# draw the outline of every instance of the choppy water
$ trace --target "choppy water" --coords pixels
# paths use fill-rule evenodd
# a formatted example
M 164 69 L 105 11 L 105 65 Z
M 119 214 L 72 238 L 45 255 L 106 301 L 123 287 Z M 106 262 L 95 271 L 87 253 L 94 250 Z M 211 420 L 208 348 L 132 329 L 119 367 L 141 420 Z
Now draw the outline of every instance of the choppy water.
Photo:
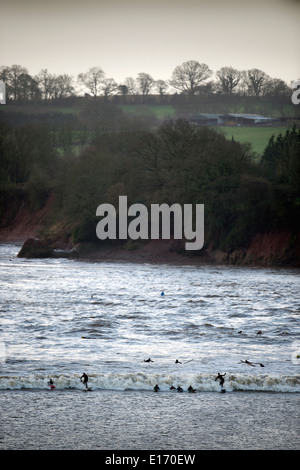
M 79 377 L 85 372 L 94 391 L 111 391 L 120 396 L 121 391 L 150 392 L 157 383 L 162 393 L 171 396 L 170 385 L 181 386 L 185 391 L 190 384 L 200 392 L 220 392 L 220 385 L 215 379 L 218 372 L 226 374 L 224 386 L 227 392 L 244 391 L 292 393 L 300 391 L 299 365 L 300 361 L 299 321 L 300 307 L 299 271 L 291 269 L 271 269 L 211 266 L 184 266 L 120 263 L 96 263 L 62 259 L 24 260 L 16 257 L 20 247 L 13 245 L 0 245 L 0 393 L 5 394 L 6 403 L 12 403 L 15 391 L 49 392 L 48 381 L 51 376 L 56 386 L 54 393 L 65 391 L 80 391 L 84 388 Z M 253 366 L 240 362 L 244 360 L 252 361 Z M 149 358 L 153 360 L 150 364 L 143 361 Z

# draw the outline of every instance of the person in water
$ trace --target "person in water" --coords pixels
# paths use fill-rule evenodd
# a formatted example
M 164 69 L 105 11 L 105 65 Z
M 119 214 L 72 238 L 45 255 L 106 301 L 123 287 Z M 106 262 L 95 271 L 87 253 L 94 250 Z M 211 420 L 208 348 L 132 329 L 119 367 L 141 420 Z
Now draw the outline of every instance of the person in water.
M 177 363 L 181 364 L 181 363 L 177 358 L 175 362 L 177 365 Z
M 161 389 L 159 387 L 157 383 L 154 388 L 154 391 L 156 392 Z
M 179 392 L 183 392 L 183 390 L 181 386 L 178 386 L 177 391 Z
M 197 391 L 190 385 L 188 388 L 188 392 L 191 393 L 193 393 Z
M 256 365 L 251 362 L 247 360 L 243 360 L 245 361 L 241 360 L 240 363 L 244 363 L 249 365 L 255 367 L 255 366 Z
M 86 388 L 88 388 L 88 384 L 87 386 L 88 381 L 88 377 L 84 372 L 80 379 L 80 380 L 84 385 L 85 383 Z
M 259 364 L 261 366 L 259 367 L 264 367 L 264 364 L 260 363 L 253 363 L 247 360 L 243 361 L 242 359 L 240 362 L 240 363 L 244 363 L 249 365 L 253 367 L 255 367 L 255 364 Z
M 153 362 L 149 357 L 146 361 L 145 359 L 144 362 Z
M 51 389 L 54 389 L 55 387 L 53 380 L 52 381 L 51 377 L 48 383 Z
M 216 376 L 215 381 L 219 379 L 220 381 L 220 386 L 223 387 L 224 381 L 225 379 L 224 378 L 226 374 L 226 373 L 222 375 L 223 374 L 218 373 L 217 378 Z

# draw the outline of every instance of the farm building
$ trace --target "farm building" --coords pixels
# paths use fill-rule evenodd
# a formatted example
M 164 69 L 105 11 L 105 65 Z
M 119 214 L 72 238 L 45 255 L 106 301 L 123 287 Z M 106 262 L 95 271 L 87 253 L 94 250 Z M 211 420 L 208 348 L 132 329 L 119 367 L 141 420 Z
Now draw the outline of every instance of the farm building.
M 189 117 L 189 121 L 194 124 L 200 126 L 209 126 L 209 125 L 213 126 L 218 125 L 222 125 L 223 123 L 223 119 L 222 119 L 220 114 L 199 113 L 198 113 Z
M 238 114 L 234 113 L 220 114 L 198 113 L 189 117 L 189 121 L 194 124 L 198 126 L 215 126 L 219 125 L 232 126 L 262 126 L 271 125 L 277 120 L 273 118 L 266 117 L 256 114 Z
M 237 114 L 227 113 L 229 114 L 222 115 L 221 118 L 223 119 L 224 125 L 233 126 L 240 125 L 253 126 L 257 126 L 272 125 L 276 119 L 255 114 Z

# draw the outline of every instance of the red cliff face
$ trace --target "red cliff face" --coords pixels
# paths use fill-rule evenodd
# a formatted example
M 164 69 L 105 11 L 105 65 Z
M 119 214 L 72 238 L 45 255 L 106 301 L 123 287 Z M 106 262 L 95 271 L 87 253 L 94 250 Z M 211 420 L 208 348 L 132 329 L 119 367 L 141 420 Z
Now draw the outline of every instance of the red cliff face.
M 296 236 L 288 232 L 283 231 L 281 232 L 257 233 L 253 237 L 248 248 L 240 248 L 228 253 L 217 250 L 207 250 L 206 257 L 210 261 L 214 263 L 239 265 L 258 266 L 281 266 L 300 267 L 300 239 L 299 234 Z
M 231 252 L 226 252 L 216 249 L 214 250 L 210 247 L 204 248 L 196 255 L 186 252 L 183 248 L 182 242 L 169 240 L 149 240 L 148 242 L 138 243 L 133 247 L 107 247 L 101 243 L 101 254 L 94 245 L 92 250 L 88 248 L 83 250 L 85 258 L 98 259 L 126 260 L 132 262 L 164 262 L 200 264 L 202 263 L 253 266 L 263 266 L 267 267 L 278 266 L 300 267 L 300 234 L 295 235 L 283 230 L 281 232 L 259 233 L 253 236 L 249 247 L 237 249 Z M 57 222 L 49 228 L 48 217 L 51 210 L 53 201 L 49 200 L 44 208 L 33 213 L 26 207 L 20 208 L 13 221 L 7 226 L 0 228 L 0 243 L 17 242 L 24 243 L 27 239 L 36 238 L 43 240 L 43 233 L 46 226 L 50 245 L 59 248 L 72 248 L 71 228 Z

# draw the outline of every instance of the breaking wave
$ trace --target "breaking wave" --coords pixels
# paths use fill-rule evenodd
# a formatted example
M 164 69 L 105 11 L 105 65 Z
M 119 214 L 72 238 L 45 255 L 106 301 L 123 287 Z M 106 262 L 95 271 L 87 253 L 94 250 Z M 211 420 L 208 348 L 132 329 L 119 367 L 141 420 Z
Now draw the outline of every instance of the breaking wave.
M 158 384 L 161 392 L 169 392 L 172 385 L 175 387 L 181 386 L 185 392 L 190 385 L 199 392 L 220 392 L 220 386 L 215 374 L 192 374 L 188 375 L 172 374 L 150 374 L 142 373 L 112 374 L 90 374 L 88 384 L 94 390 L 103 390 L 126 391 L 134 390 L 139 391 L 152 391 L 154 386 Z M 275 392 L 300 392 L 300 376 L 257 375 L 229 374 L 225 378 L 224 388 L 229 392 L 238 391 Z M 48 381 L 49 383 L 50 376 L 38 375 L 30 375 L 26 376 L 0 376 L 0 390 L 44 390 L 49 389 Z M 69 389 L 80 390 L 84 389 L 84 385 L 80 381 L 80 374 L 66 375 L 61 375 L 51 375 L 53 381 L 57 390 L 65 390 Z

